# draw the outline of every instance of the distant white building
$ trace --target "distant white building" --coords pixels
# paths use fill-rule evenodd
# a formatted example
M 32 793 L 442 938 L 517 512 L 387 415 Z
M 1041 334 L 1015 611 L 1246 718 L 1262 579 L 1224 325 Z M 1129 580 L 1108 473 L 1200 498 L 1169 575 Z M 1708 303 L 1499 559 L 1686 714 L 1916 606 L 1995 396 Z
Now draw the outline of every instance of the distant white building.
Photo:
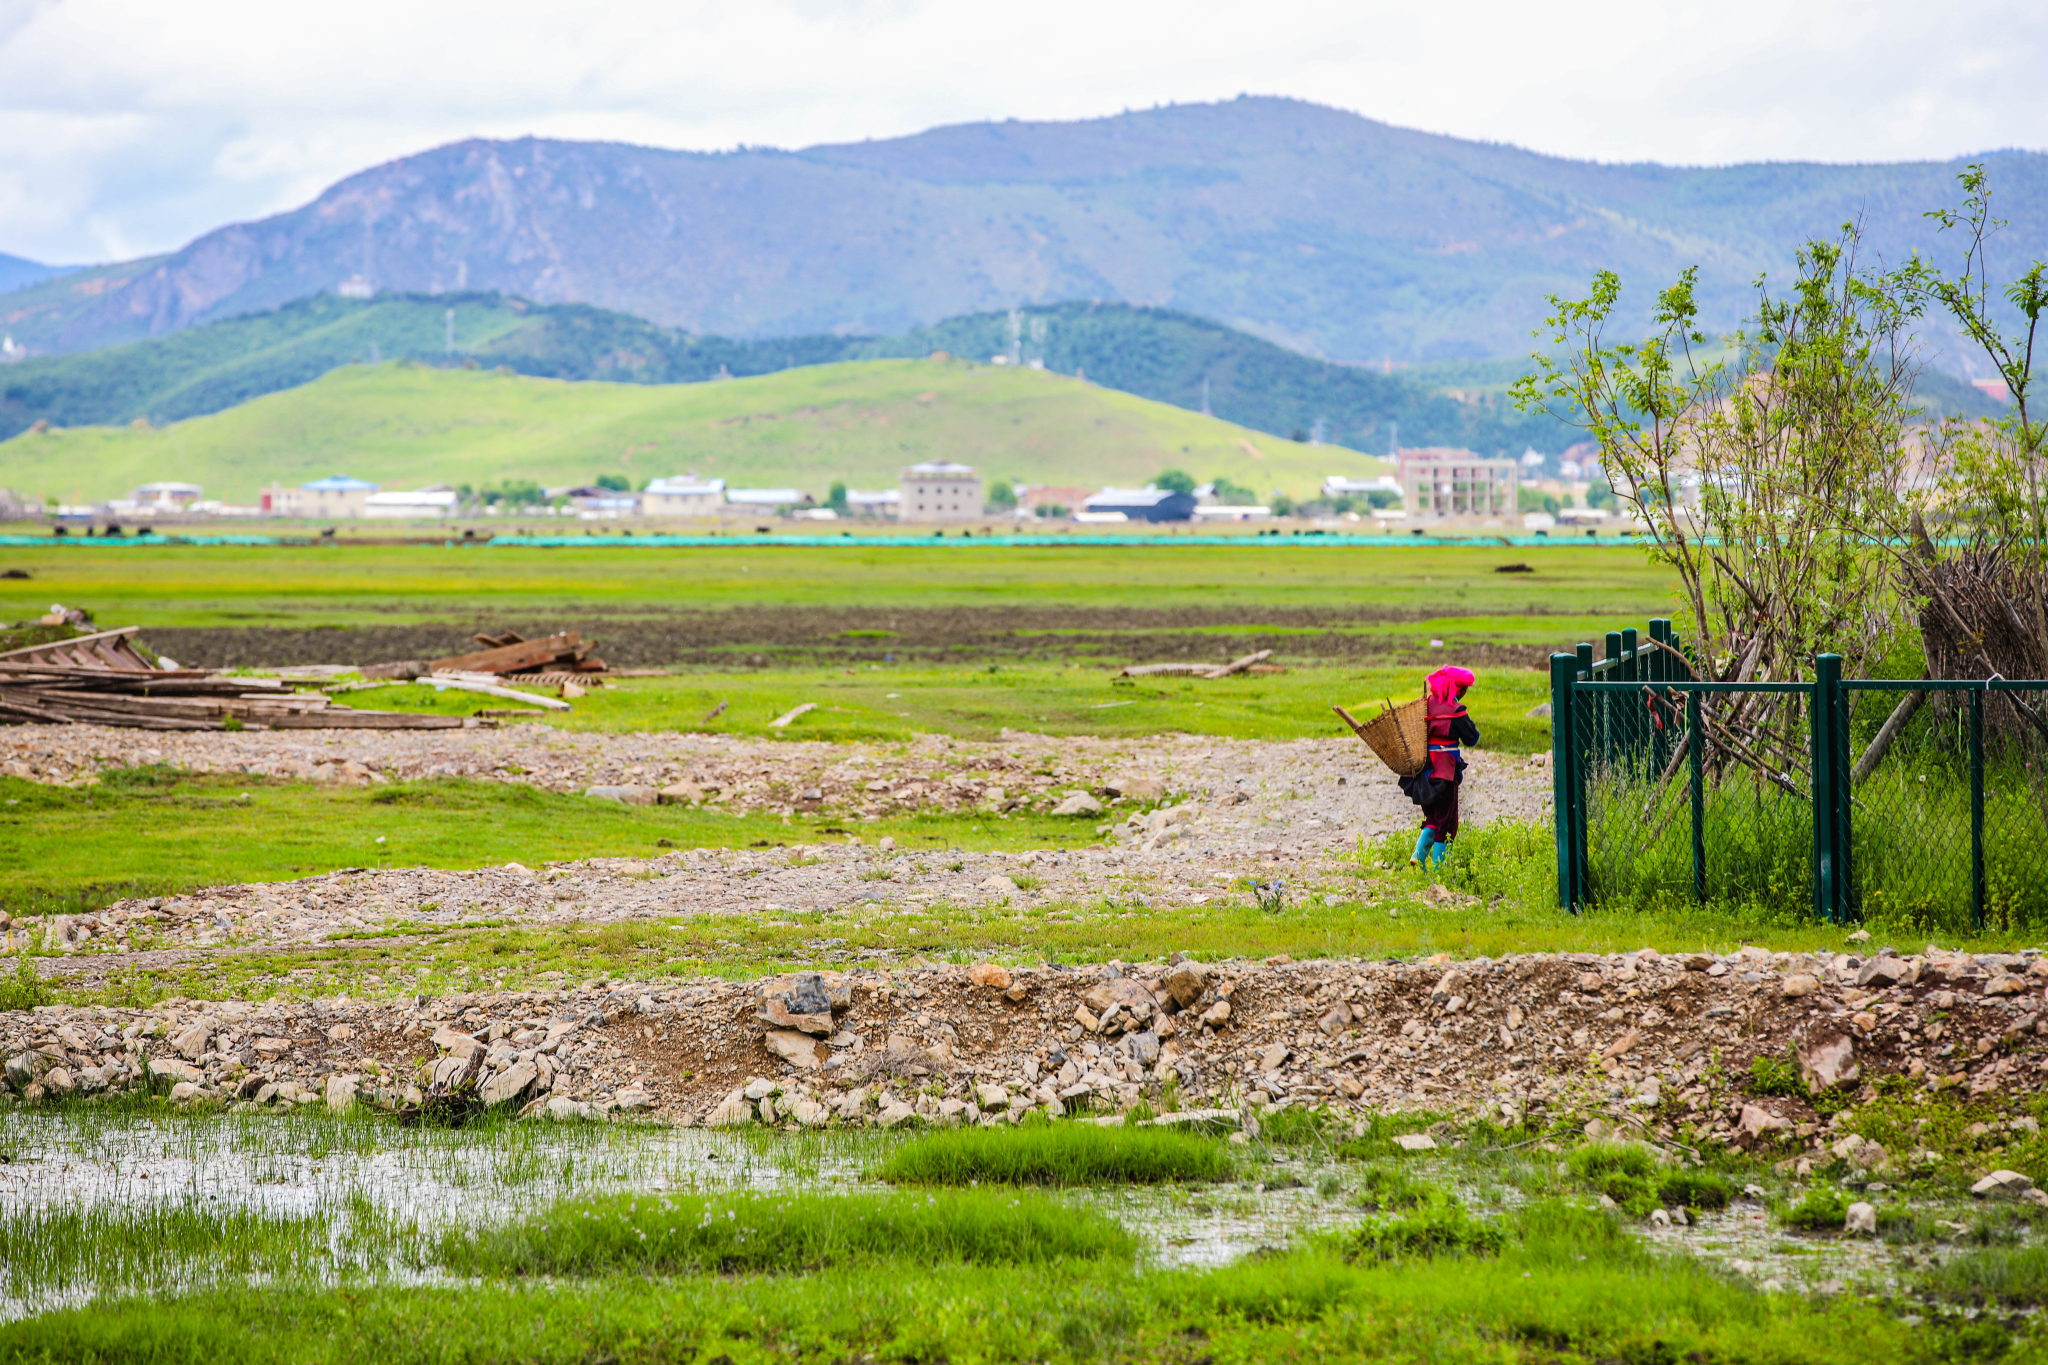
M 716 516 L 727 502 L 725 479 L 702 480 L 691 476 L 654 479 L 649 483 L 642 495 L 641 511 L 644 516 L 662 518 Z
M 1375 492 L 1386 493 L 1398 498 L 1403 494 L 1400 481 L 1392 476 L 1378 476 L 1367 480 L 1332 474 L 1326 477 L 1322 485 L 1321 494 L 1325 499 L 1334 499 L 1338 497 L 1368 497 Z
M 364 501 L 364 516 L 374 518 L 444 518 L 456 515 L 458 508 L 458 494 L 452 490 L 438 487 L 411 491 L 378 492 L 367 495 Z
M 1514 513 L 1518 499 L 1518 466 L 1514 459 L 1488 459 L 1470 450 L 1441 448 L 1402 450 L 1400 458 L 1400 476 L 1406 508 L 1418 518 L 1501 517 Z
M 201 500 L 202 488 L 199 484 L 177 481 L 159 481 L 145 484 L 133 490 L 129 501 L 134 507 L 162 511 L 183 511 Z
M 900 490 L 895 489 L 871 491 L 849 489 L 845 497 L 850 514 L 883 518 L 896 518 L 899 514 L 901 499 Z
M 336 475 L 307 483 L 291 490 L 275 485 L 262 495 L 262 510 L 271 515 L 313 519 L 364 517 L 367 497 L 378 490 L 378 485 L 346 476 Z
M 353 275 L 337 284 L 335 291 L 339 297 L 360 300 L 366 300 L 374 297 L 375 289 L 371 282 L 360 275 Z
M 943 521 L 977 519 L 983 515 L 982 481 L 974 467 L 945 461 L 929 461 L 902 468 L 899 478 L 900 501 L 897 514 L 905 521 Z
M 1192 518 L 1199 523 L 1226 521 L 1236 522 L 1270 520 L 1272 515 L 1271 508 L 1265 505 L 1199 505 L 1193 509 Z

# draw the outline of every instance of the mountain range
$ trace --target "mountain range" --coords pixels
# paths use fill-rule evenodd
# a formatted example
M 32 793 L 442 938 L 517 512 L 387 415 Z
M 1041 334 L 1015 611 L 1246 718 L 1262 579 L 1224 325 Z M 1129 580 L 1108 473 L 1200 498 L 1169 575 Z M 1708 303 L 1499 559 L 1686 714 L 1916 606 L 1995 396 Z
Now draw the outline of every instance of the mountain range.
M 329 291 L 498 291 L 546 304 L 585 303 L 691 333 L 741 337 L 904 334 L 958 315 L 1083 300 L 1157 307 L 1213 319 L 1315 357 L 1422 361 L 1511 355 L 1526 349 L 1547 292 L 1580 293 L 1595 268 L 1620 271 L 1638 311 L 1684 266 L 1698 265 L 1709 326 L 1732 326 L 1746 309 L 1758 274 L 1787 272 L 1798 243 L 1859 217 L 1871 255 L 1893 260 L 1936 243 L 1924 211 L 1954 203 L 1959 162 L 1876 165 L 1764 164 L 1714 168 L 1595 164 L 1409 130 L 1295 100 L 1250 97 L 1072 122 L 985 122 L 854 144 L 707 153 L 540 139 L 462 141 L 359 172 L 292 212 L 215 230 L 166 256 L 71 272 L 0 295 L 0 327 L 35 353 L 76 352 L 163 334 Z M 2009 243 L 2048 239 L 2048 155 L 2015 151 L 1986 154 Z
M 1397 437 L 1410 445 L 1453 445 L 1517 455 L 1530 445 L 1553 454 L 1576 438 L 1576 432 L 1545 416 L 1519 414 L 1496 392 L 1454 398 L 1435 391 L 1425 379 L 1316 360 L 1215 323 L 1180 313 L 1115 304 L 1070 304 L 958 317 L 893 337 L 815 335 L 754 341 L 698 336 L 588 305 L 542 305 L 489 292 L 434 296 L 385 294 L 365 301 L 320 294 L 281 307 L 88 353 L 36 358 L 0 368 L 0 440 L 40 422 L 62 427 L 172 422 L 217 411 L 315 379 L 341 365 L 403 359 L 441 366 L 486 365 L 538 377 L 661 385 L 767 374 L 795 367 L 861 359 L 920 358 L 937 352 L 1046 368 L 1281 436 L 1322 439 L 1362 450 L 1388 451 Z

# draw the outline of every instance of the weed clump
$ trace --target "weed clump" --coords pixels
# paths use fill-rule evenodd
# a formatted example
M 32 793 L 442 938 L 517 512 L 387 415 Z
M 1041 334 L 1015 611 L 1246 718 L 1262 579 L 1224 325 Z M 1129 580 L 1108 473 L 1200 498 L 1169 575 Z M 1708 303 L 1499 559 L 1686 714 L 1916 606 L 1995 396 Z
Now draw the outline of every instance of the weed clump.
M 1498 1255 L 1507 1243 L 1507 1234 L 1495 1224 L 1475 1218 L 1462 1205 L 1437 1196 L 1407 1214 L 1371 1220 L 1336 1239 L 1335 1247 L 1347 1262 L 1389 1262 L 1416 1258 L 1435 1259 L 1464 1256 L 1489 1257 Z
M 1117 1183 L 1218 1182 L 1233 1178 L 1239 1162 L 1229 1148 L 1217 1140 L 1162 1130 L 1068 1124 L 997 1129 L 962 1129 L 937 1132 L 911 1141 L 893 1152 L 876 1173 L 880 1180 L 907 1185 L 964 1185 L 972 1183 L 1067 1187 Z
M 1781 1214 L 1781 1221 L 1787 1226 L 1810 1232 L 1839 1232 L 1844 1228 L 1847 1212 L 1847 1202 L 1841 1191 L 1832 1187 L 1817 1187 L 1809 1190 L 1799 1203 L 1788 1208 Z
M 721 1198 L 639 1195 L 564 1202 L 540 1217 L 478 1232 L 451 1232 L 442 1239 L 437 1259 L 456 1274 L 587 1275 L 628 1272 L 720 1274 L 811 1271 L 829 1266 L 904 1260 L 927 1266 L 940 1263 L 1019 1264 L 1063 1259 L 1131 1258 L 1137 1247 L 1135 1236 L 1104 1215 L 1047 1197 L 995 1191 L 949 1191 L 937 1193 L 879 1195 L 743 1195 Z
M 1608 1197 L 1625 1212 L 1640 1217 L 1659 1207 L 1682 1207 L 1693 1210 L 1725 1208 L 1734 1191 L 1726 1177 L 1710 1171 L 1663 1167 L 1649 1148 L 1633 1143 L 1598 1143 L 1579 1148 L 1567 1159 L 1567 1169 L 1585 1186 Z

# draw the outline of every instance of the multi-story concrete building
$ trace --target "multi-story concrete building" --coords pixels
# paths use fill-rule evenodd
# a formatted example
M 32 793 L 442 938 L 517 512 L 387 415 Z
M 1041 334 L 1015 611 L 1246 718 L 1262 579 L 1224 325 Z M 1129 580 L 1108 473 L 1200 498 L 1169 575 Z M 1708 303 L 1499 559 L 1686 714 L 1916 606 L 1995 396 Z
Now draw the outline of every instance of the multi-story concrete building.
M 904 521 L 944 521 L 978 519 L 983 515 L 982 480 L 974 467 L 944 461 L 929 461 L 903 468 L 900 474 L 898 516 Z
M 1441 448 L 1402 450 L 1399 455 L 1400 479 L 1405 507 L 1412 518 L 1507 517 L 1517 509 L 1518 466 L 1514 459 L 1487 459 L 1469 450 Z

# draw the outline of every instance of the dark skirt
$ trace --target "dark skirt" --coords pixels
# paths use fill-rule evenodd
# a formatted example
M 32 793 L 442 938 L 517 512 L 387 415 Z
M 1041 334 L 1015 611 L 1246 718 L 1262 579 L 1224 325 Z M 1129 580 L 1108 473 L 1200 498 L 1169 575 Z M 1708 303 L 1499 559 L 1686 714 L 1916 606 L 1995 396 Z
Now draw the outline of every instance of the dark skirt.
M 1437 842 L 1448 842 L 1457 838 L 1459 818 L 1459 782 L 1439 783 L 1435 798 L 1422 807 L 1424 827 L 1435 832 Z

